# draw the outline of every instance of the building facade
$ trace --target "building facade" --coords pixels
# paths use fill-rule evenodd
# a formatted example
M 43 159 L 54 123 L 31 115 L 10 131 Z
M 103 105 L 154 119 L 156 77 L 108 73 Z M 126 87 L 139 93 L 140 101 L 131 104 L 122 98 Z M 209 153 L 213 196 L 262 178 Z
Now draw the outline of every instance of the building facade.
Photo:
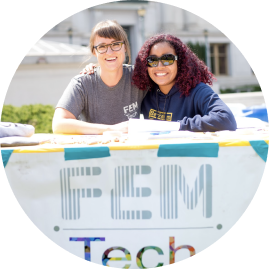
M 88 45 L 91 30 L 95 24 L 103 20 L 111 19 L 116 20 L 123 26 L 128 35 L 131 46 L 132 60 L 133 64 L 137 54 L 145 39 L 157 33 L 170 33 L 175 35 L 180 38 L 183 42 L 199 43 L 204 44 L 207 38 L 209 45 L 209 62 L 208 64 L 213 72 L 217 77 L 221 88 L 233 88 L 258 83 L 254 74 L 251 68 L 244 57 L 233 43 L 220 31 L 215 27 L 203 19 L 185 10 L 169 5 L 161 3 L 149 1 L 119 1 L 96 6 L 85 10 L 74 15 L 68 18 L 56 26 L 44 36 L 44 39 L 55 40 L 63 42 L 70 42 L 70 28 L 72 31 L 72 43 L 82 45 Z
M 246 59 L 232 42 L 220 31 L 208 22 L 192 13 L 174 6 L 151 1 L 135 0 L 137 1 L 123 1 L 113 2 L 89 8 L 77 13 L 61 22 L 53 28 L 42 37 L 43 41 L 57 42 L 71 46 L 76 45 L 87 46 L 89 41 L 91 30 L 98 22 L 109 19 L 118 21 L 126 31 L 131 45 L 131 62 L 134 63 L 137 53 L 146 39 L 155 34 L 160 33 L 170 33 L 180 38 L 183 42 L 188 43 L 207 45 L 207 55 L 206 62 L 217 78 L 217 81 L 212 88 L 217 92 L 221 89 L 225 89 L 229 88 L 234 89 L 247 88 L 253 85 L 258 85 L 258 82 L 253 72 Z M 82 68 L 85 64 L 79 57 L 69 57 L 72 53 L 70 50 L 70 55 L 58 55 L 42 56 L 41 60 L 38 58 L 34 60 L 33 56 L 27 55 L 18 69 L 10 86 L 5 103 L 11 103 L 11 95 L 14 95 L 15 88 L 23 82 L 27 84 L 27 73 L 31 80 L 32 84 L 35 79 L 31 76 L 31 72 L 38 73 L 39 82 L 35 82 L 42 88 L 42 85 L 48 84 L 48 80 L 52 79 L 51 75 L 43 75 L 53 73 L 53 79 L 58 81 L 49 83 L 53 89 L 53 84 L 57 85 L 57 93 L 54 100 L 50 103 L 55 105 L 55 101 L 65 88 L 71 78 L 71 74 L 76 75 Z M 89 62 L 95 62 L 96 60 L 93 56 Z M 43 92 L 44 88 L 39 91 Z

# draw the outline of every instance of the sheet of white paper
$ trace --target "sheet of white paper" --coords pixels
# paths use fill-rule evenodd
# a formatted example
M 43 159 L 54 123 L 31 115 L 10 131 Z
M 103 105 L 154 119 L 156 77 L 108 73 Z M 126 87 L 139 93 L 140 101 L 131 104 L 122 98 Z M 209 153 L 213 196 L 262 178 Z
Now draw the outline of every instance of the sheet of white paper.
M 264 122 L 257 118 L 243 117 L 235 117 L 237 123 L 237 127 L 238 129 L 245 128 L 263 128 L 267 126 L 269 124 L 265 122 Z
M 140 132 L 156 132 L 161 131 L 159 132 L 170 131 L 178 131 L 180 127 L 180 123 L 178 122 L 160 121 L 152 120 L 130 119 L 129 122 L 128 133 L 129 135 L 133 135 Z
M 147 132 L 148 134 L 148 139 L 160 139 L 179 138 L 183 138 L 200 139 L 212 139 L 214 138 L 210 135 L 212 134 L 197 133 L 188 131 L 169 131 L 165 132 Z

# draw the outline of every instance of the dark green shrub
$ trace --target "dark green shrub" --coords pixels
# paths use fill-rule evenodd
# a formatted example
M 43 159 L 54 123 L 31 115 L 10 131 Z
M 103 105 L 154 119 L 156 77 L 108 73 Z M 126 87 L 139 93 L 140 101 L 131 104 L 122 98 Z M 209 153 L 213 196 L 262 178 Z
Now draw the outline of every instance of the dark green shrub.
M 33 125 L 35 128 L 35 133 L 52 133 L 52 120 L 54 113 L 54 107 L 50 105 L 47 105 L 38 104 L 34 105 L 24 105 L 20 107 L 15 107 L 11 105 L 4 105 L 3 107 L 1 119 L 2 122 L 9 122 L 27 124 Z
M 229 93 L 233 93 L 237 92 L 233 89 L 226 88 L 228 89 L 220 89 L 220 93 L 222 94 Z
M 203 44 L 197 43 L 199 42 L 195 43 L 188 42 L 187 45 L 198 57 L 201 60 L 205 62 L 206 61 L 205 52 L 205 45 Z
M 261 91 L 261 87 L 258 85 L 255 86 L 254 85 L 251 91 L 253 92 L 256 92 Z
M 261 91 L 261 87 L 258 85 L 247 85 L 243 86 L 240 86 L 234 89 L 227 88 L 225 89 L 220 89 L 220 93 L 224 94 L 227 93 L 248 92 L 257 92 Z

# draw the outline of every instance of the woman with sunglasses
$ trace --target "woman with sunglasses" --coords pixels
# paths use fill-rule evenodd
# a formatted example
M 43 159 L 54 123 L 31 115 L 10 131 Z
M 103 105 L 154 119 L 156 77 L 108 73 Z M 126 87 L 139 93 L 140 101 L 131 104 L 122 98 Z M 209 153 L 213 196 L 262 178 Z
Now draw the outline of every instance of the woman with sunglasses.
M 142 100 L 147 91 L 141 91 L 131 83 L 133 71 L 133 66 L 124 66 L 126 52 L 130 60 L 130 48 L 126 33 L 120 25 L 115 21 L 107 21 L 99 22 L 93 29 L 91 34 L 89 47 L 93 55 L 97 57 L 99 65 L 91 76 L 79 75 L 73 78 L 63 94 L 56 107 L 53 120 L 53 133 L 80 134 L 101 134 L 105 131 L 119 131 L 128 132 L 128 118 L 139 118 Z
M 133 80 L 134 84 L 141 90 L 149 90 L 142 104 L 142 111 L 145 119 L 176 121 L 180 122 L 180 130 L 199 131 L 206 132 L 204 131 L 234 130 L 237 128 L 235 119 L 231 111 L 212 89 L 207 84 L 212 85 L 215 76 L 209 71 L 207 66 L 179 39 L 173 35 L 165 34 L 160 34 L 152 37 L 147 40 L 140 50 L 136 59 Z

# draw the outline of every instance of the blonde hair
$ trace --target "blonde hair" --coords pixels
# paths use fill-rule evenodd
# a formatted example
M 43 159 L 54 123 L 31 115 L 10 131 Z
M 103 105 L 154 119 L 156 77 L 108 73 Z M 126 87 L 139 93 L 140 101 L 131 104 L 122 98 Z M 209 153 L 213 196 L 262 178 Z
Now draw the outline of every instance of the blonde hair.
M 100 22 L 92 29 L 89 43 L 89 47 L 92 54 L 94 50 L 94 41 L 96 36 L 102 37 L 105 38 L 115 39 L 116 41 L 120 41 L 120 40 L 124 41 L 125 46 L 127 54 L 129 58 L 128 64 L 132 63 L 131 62 L 131 58 L 130 47 L 126 32 L 124 30 L 120 24 L 119 25 L 117 21 L 107 20 L 106 21 L 102 21 Z

